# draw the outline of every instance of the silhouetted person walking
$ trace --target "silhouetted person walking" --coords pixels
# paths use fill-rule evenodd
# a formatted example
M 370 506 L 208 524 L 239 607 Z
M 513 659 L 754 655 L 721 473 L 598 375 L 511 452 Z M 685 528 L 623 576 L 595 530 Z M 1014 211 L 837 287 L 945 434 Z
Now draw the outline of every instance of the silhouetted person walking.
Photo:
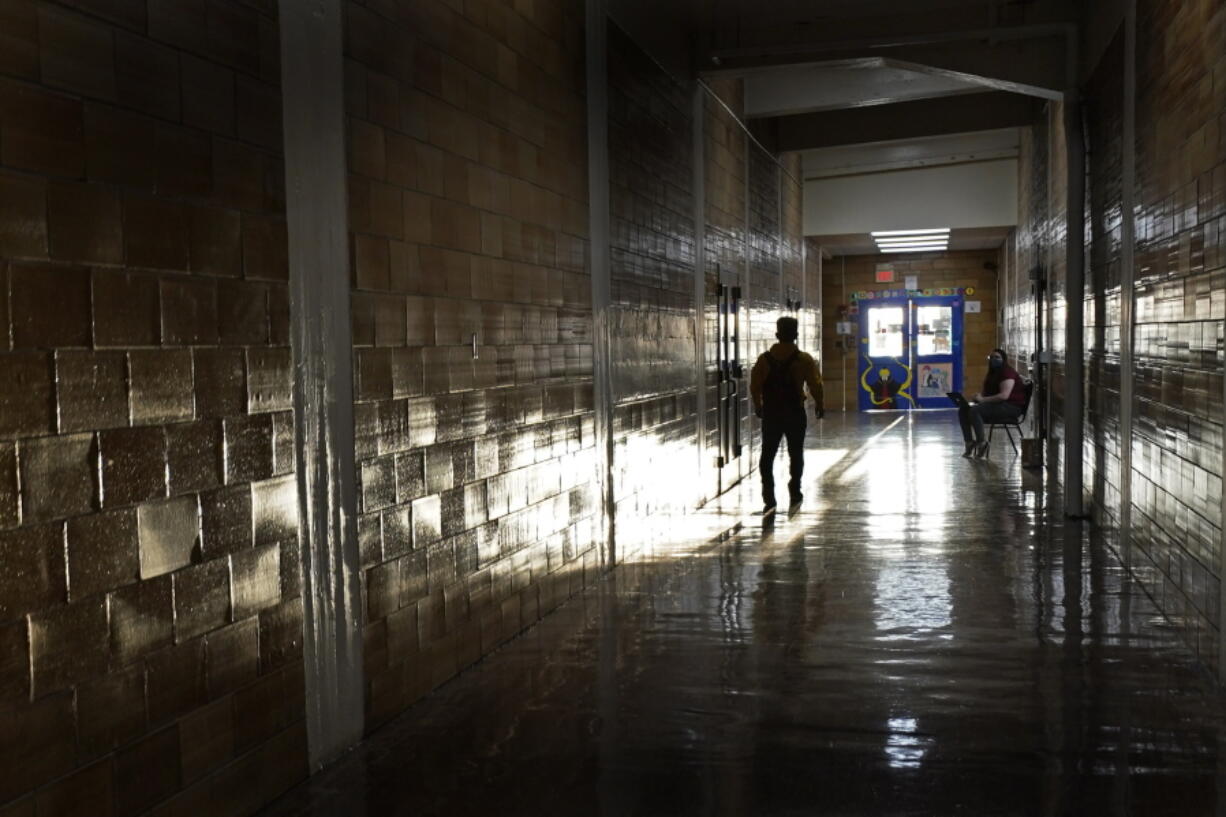
M 815 418 L 821 420 L 824 415 L 824 396 L 819 368 L 813 358 L 797 348 L 798 324 L 796 318 L 782 317 L 777 320 L 777 343 L 758 358 L 751 373 L 750 390 L 757 416 L 762 419 L 762 448 L 759 466 L 765 515 L 773 513 L 776 506 L 773 472 L 773 465 L 781 440 L 786 437 L 790 464 L 789 497 L 792 508 L 799 505 L 803 499 L 799 484 L 803 471 L 803 449 L 806 424 L 804 405 L 806 384 L 815 404 Z

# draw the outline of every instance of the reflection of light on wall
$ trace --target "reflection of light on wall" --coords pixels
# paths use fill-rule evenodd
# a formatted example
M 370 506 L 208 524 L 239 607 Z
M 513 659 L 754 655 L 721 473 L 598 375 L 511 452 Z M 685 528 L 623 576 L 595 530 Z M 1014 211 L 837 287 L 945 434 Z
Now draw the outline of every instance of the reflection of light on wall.
M 927 555 L 919 559 L 901 563 L 882 564 L 878 566 L 874 595 L 875 599 L 874 621 L 877 629 L 888 640 L 927 636 L 933 631 L 950 626 L 952 606 L 947 568 L 944 562 Z
M 888 735 L 884 749 L 889 765 L 894 768 L 917 769 L 921 766 L 922 760 L 932 742 L 933 738 L 917 735 L 917 720 L 910 717 L 888 718 L 887 725 Z
M 691 436 L 677 434 L 671 439 L 665 434 L 632 433 L 618 442 L 614 461 L 623 464 L 614 471 L 614 493 L 617 506 L 617 535 L 622 557 L 629 558 L 650 551 L 655 543 L 680 541 L 678 525 L 697 503 L 701 486 L 695 475 L 698 466 Z

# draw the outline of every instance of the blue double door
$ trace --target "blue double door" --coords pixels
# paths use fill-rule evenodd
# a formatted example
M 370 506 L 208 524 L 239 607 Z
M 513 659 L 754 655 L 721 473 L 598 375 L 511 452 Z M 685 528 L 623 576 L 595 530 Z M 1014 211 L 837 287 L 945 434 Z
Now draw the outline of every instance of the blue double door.
M 962 344 L 964 302 L 962 296 L 918 296 L 885 298 L 859 302 L 858 380 L 859 408 L 864 411 L 954 408 L 946 393 L 962 390 L 963 364 Z

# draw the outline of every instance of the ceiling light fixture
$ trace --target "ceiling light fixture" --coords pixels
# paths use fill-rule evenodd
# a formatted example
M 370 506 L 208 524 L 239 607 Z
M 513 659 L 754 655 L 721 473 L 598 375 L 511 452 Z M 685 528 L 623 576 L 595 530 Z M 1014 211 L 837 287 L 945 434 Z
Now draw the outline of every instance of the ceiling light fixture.
M 947 235 L 951 232 L 950 228 L 935 228 L 931 229 L 901 230 L 879 231 L 874 231 L 869 234 L 875 238 L 881 237 L 902 236 L 932 236 Z
M 924 250 L 943 251 L 948 249 L 948 246 L 944 244 L 901 244 L 903 245 L 881 246 L 877 247 L 880 252 L 888 252 L 896 250 Z
M 939 252 L 948 249 L 943 246 L 904 246 L 902 247 L 888 247 L 878 248 L 881 253 L 899 253 L 922 252 Z
M 912 243 L 948 243 L 948 237 L 914 237 L 912 238 L 874 239 L 878 245 L 888 245 Z
M 885 248 L 903 246 L 948 246 L 948 242 L 941 240 L 937 241 L 925 240 L 917 240 L 913 241 L 902 241 L 886 243 L 878 243 L 877 246 Z

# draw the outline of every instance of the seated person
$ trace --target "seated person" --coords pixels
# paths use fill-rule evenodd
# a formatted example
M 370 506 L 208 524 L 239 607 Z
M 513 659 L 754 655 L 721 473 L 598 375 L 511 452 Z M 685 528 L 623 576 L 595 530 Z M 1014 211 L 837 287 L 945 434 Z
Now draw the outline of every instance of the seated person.
M 965 444 L 964 456 L 981 458 L 987 455 L 988 447 L 984 432 L 984 423 L 1014 423 L 1020 418 L 1025 404 L 1025 390 L 1019 373 L 1008 365 L 1006 353 L 1001 349 L 994 349 L 988 359 L 989 369 L 983 382 L 982 391 L 971 398 L 969 405 L 959 408 L 959 417 Z

